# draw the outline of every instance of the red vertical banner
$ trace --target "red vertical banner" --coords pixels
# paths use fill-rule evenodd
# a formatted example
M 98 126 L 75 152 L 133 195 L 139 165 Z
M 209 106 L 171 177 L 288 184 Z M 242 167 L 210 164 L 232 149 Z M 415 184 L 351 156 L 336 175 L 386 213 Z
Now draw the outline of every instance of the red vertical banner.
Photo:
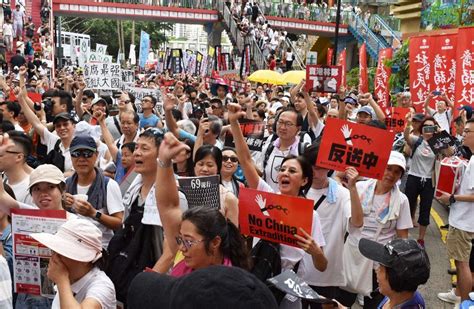
M 346 49 L 344 48 L 339 55 L 338 61 L 337 65 L 341 66 L 342 68 L 341 85 L 345 88 L 346 88 Z
M 332 61 L 334 50 L 333 48 L 328 48 L 327 53 L 327 63 L 325 64 L 329 65 L 332 65 Z
M 359 92 L 363 93 L 367 93 L 369 91 L 368 84 L 368 79 L 367 62 L 367 58 L 366 43 L 364 43 L 360 46 L 359 53 Z
M 432 71 L 429 91 L 439 91 L 447 94 L 447 97 L 454 102 L 455 94 L 456 66 L 457 34 L 450 34 L 446 35 L 441 35 L 430 37 L 433 47 L 431 48 L 432 62 Z M 435 104 L 436 98 L 429 103 L 432 108 L 435 108 Z
M 392 58 L 393 52 L 392 48 L 386 48 L 379 51 L 378 63 L 374 83 L 374 90 L 378 100 L 379 105 L 386 114 L 390 107 L 390 93 L 389 80 L 391 73 L 391 69 L 384 65 L 384 61 Z
M 463 105 L 469 105 L 474 107 L 474 34 L 474 28 L 470 27 L 471 28 L 460 28 L 458 32 L 457 49 L 456 61 L 457 67 L 456 71 L 458 74 L 456 75 L 455 94 L 455 107 Z
M 418 112 L 422 111 L 424 103 L 430 87 L 432 68 L 431 60 L 432 58 L 431 48 L 434 48 L 430 37 L 426 36 L 410 37 L 409 46 L 409 62 L 410 70 L 409 74 L 410 78 L 410 89 L 412 101 L 415 108 Z

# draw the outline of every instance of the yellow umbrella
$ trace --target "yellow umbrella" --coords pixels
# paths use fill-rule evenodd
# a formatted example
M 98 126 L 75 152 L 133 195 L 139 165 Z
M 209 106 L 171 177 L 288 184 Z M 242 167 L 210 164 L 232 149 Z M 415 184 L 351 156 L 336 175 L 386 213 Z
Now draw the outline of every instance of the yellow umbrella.
M 302 70 L 296 70 L 292 71 L 289 71 L 283 74 L 282 77 L 284 82 L 288 84 L 298 84 L 302 81 L 301 80 L 306 78 L 306 71 Z
M 275 85 L 282 85 L 287 84 L 282 80 L 282 75 L 275 71 L 269 70 L 258 70 L 249 76 L 248 79 L 249 81 L 263 83 L 267 83 Z

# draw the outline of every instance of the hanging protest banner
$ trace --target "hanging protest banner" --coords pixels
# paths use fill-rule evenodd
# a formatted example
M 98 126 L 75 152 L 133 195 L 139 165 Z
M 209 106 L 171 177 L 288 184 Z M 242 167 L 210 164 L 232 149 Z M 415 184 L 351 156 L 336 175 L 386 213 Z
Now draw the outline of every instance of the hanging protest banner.
M 435 133 L 428 141 L 428 144 L 435 154 L 440 154 L 441 150 L 446 149 L 451 146 L 454 146 L 456 142 L 455 138 L 447 132 L 443 130 L 443 131 Z
M 122 84 L 121 88 L 124 89 L 126 88 L 124 87 L 133 87 L 133 86 L 135 82 L 135 72 L 132 70 L 121 70 L 121 74 L 122 78 L 121 80 Z
M 344 48 L 341 52 L 338 59 L 337 65 L 340 66 L 341 66 L 341 81 L 340 85 L 346 88 L 346 67 L 347 69 L 346 62 L 346 48 Z M 339 91 L 339 87 L 337 90 Z
M 97 54 L 99 53 L 93 52 L 91 50 L 87 56 L 87 61 L 85 62 L 92 63 L 101 63 L 102 61 L 102 54 Z
M 84 67 L 84 80 L 88 88 L 93 89 L 102 89 L 106 90 L 115 89 L 119 89 L 121 86 L 121 82 L 122 76 L 121 72 L 120 65 L 116 63 L 86 63 Z
M 144 69 L 147 61 L 150 48 L 150 38 L 149 34 L 144 31 L 141 31 L 140 42 L 139 64 L 140 68 Z
M 299 228 L 303 228 L 307 233 L 311 234 L 312 230 L 313 208 L 313 201 L 308 199 L 272 193 L 246 188 L 241 188 L 239 195 L 239 226 L 242 234 L 257 237 L 262 239 L 297 247 L 297 240 L 293 234 L 301 234 Z
M 455 93 L 456 65 L 456 56 L 457 34 L 446 34 L 444 35 L 439 35 L 431 37 L 433 43 L 432 58 L 432 70 L 430 86 L 431 85 L 430 91 L 438 91 L 446 94 L 451 101 L 454 101 Z M 436 100 L 432 100 L 429 105 L 433 108 L 435 108 Z
M 239 121 L 240 127 L 248 146 L 250 150 L 255 151 L 261 151 L 264 141 L 265 123 L 254 120 L 246 119 L 240 119 Z M 227 146 L 235 148 L 234 139 L 231 132 L 227 131 L 225 138 L 225 146 Z
M 221 53 L 221 61 L 220 59 L 221 66 L 219 70 L 220 71 L 234 70 L 234 64 L 231 55 L 228 53 Z
M 14 264 L 14 274 L 13 278 L 14 288 L 16 293 L 24 293 L 49 297 L 53 297 L 55 293 L 54 284 L 47 276 L 48 264 L 53 252 L 29 236 L 31 233 L 56 233 L 59 227 L 66 222 L 66 212 L 63 210 L 36 210 L 12 209 L 11 211 Z
M 183 53 L 181 49 L 171 49 L 170 53 L 169 62 L 169 66 L 168 68 L 172 74 L 179 74 L 183 72 Z
M 186 73 L 191 75 L 194 74 L 196 67 L 196 55 L 194 54 L 190 54 L 192 55 L 188 55 L 188 57 L 186 69 Z
M 337 93 L 341 86 L 342 70 L 342 66 L 335 66 L 313 65 L 307 65 L 306 68 L 306 90 L 310 92 L 313 88 L 318 92 Z
M 136 46 L 134 44 L 130 44 L 129 58 L 131 66 L 132 65 L 136 65 L 136 54 L 135 50 Z
M 159 51 L 158 52 L 156 71 L 154 72 L 158 73 L 162 73 L 164 72 L 165 58 L 166 52 L 161 50 Z
M 84 65 L 87 61 L 88 60 L 87 57 L 90 52 L 89 41 L 85 39 L 81 39 L 80 42 L 79 51 L 77 60 L 78 60 L 79 67 L 83 67 Z
M 428 36 L 421 36 L 417 37 L 411 37 L 409 43 L 409 64 L 410 70 L 409 74 L 410 78 L 410 89 L 412 101 L 416 110 L 421 111 L 429 91 L 432 71 L 431 62 L 431 48 L 434 48 L 430 39 Z
M 318 154 L 316 165 L 322 167 L 339 171 L 343 171 L 348 167 L 355 167 L 361 176 L 377 179 L 382 179 L 391 150 L 395 133 L 385 130 L 361 124 L 354 123 L 338 119 L 332 118 L 327 120 L 321 142 L 320 150 Z
M 387 128 L 390 132 L 399 133 L 403 132 L 405 128 L 406 120 L 406 115 L 410 112 L 410 108 L 396 107 L 391 107 L 387 116 L 385 119 L 385 123 L 387 127 Z
M 391 68 L 384 65 L 384 61 L 392 58 L 393 51 L 392 48 L 387 48 L 379 50 L 379 56 L 374 83 L 374 91 L 377 98 L 377 102 L 386 115 L 387 114 L 391 105 L 390 100 L 390 90 L 389 81 L 391 73 Z
M 222 70 L 222 60 L 221 55 L 222 49 L 220 45 L 216 45 L 215 47 L 215 51 L 214 58 L 215 58 L 214 65 L 213 69 L 216 70 Z
M 457 108 L 464 105 L 469 105 L 474 107 L 474 31 L 474 27 L 469 27 L 467 28 L 459 28 L 458 34 L 457 45 L 456 65 L 457 65 L 456 71 L 455 98 L 455 112 L 457 112 Z
M 359 92 L 362 93 L 366 93 L 369 91 L 368 82 L 367 59 L 366 43 L 364 43 L 360 46 L 359 53 Z
M 310 51 L 306 53 L 306 65 L 315 65 L 317 64 L 317 60 L 318 54 L 319 53 Z
M 332 60 L 334 52 L 334 49 L 332 48 L 328 48 L 327 51 L 326 65 L 332 65 Z
M 204 59 L 203 59 L 204 57 L 202 53 L 198 52 L 196 52 L 196 63 L 194 75 L 195 75 L 199 76 L 201 73 L 203 63 Z
M 244 47 L 242 54 L 242 58 L 240 68 L 240 77 L 243 78 L 244 78 L 250 75 L 251 67 L 251 65 L 250 44 L 245 44 Z
M 105 45 L 96 43 L 96 48 L 95 52 L 102 55 L 106 55 L 107 53 L 107 47 L 109 46 Z
M 186 197 L 188 203 L 188 207 L 191 208 L 201 206 L 216 208 L 220 209 L 220 180 L 218 174 L 213 176 L 197 177 L 182 177 L 178 178 L 179 187 L 180 191 L 184 193 Z

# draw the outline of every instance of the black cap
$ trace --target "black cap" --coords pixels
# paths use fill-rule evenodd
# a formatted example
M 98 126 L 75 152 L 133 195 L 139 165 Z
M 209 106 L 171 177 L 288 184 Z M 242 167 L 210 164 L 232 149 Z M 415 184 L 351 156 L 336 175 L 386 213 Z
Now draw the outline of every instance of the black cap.
M 210 266 L 193 272 L 182 277 L 178 278 L 152 272 L 144 272 L 137 275 L 130 284 L 127 300 L 129 309 L 158 308 L 178 308 L 182 309 L 201 308 L 211 309 L 216 308 L 238 308 L 267 309 L 278 308 L 275 298 L 267 286 L 252 274 L 238 267 L 218 266 Z
M 70 152 L 72 152 L 79 149 L 86 149 L 94 151 L 98 150 L 97 149 L 97 145 L 95 141 L 91 136 L 85 135 L 78 135 L 73 138 L 73 139 L 70 145 Z
M 465 106 L 462 106 L 456 109 L 461 110 L 465 110 L 466 112 L 466 117 L 468 120 L 472 118 L 473 110 L 473 108 L 472 107 L 468 105 L 463 105 Z
M 56 115 L 53 120 L 53 124 L 56 124 L 58 121 L 63 120 L 69 120 L 73 122 L 74 122 L 74 117 L 68 113 L 67 112 L 63 112 Z
M 426 283 L 430 275 L 430 264 L 428 256 L 425 250 L 413 239 L 396 239 L 389 241 L 386 245 L 370 240 L 362 238 L 359 243 L 359 249 L 362 255 L 369 259 L 379 263 L 384 266 L 395 270 L 401 278 L 410 280 L 418 285 Z
M 417 113 L 412 116 L 412 120 L 420 121 L 420 122 L 424 120 L 425 116 L 425 114 L 421 113 Z

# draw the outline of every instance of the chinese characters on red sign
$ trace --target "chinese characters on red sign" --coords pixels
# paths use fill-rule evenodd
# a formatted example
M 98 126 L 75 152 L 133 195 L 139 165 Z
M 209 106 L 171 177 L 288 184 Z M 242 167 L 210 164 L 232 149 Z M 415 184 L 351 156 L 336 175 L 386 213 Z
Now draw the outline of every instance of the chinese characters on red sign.
M 385 119 L 385 123 L 387 127 L 388 130 L 395 133 L 399 133 L 404 131 L 406 120 L 406 115 L 410 112 L 410 108 L 396 107 L 391 107 L 389 111 L 389 113 Z
M 386 130 L 376 128 L 361 124 L 354 123 L 338 119 L 330 118 L 326 124 L 322 138 L 320 150 L 318 154 L 316 165 L 320 167 L 342 171 L 351 166 L 357 169 L 360 175 L 376 179 L 381 179 L 383 175 L 391 150 L 394 137 L 394 133 Z
M 306 88 L 308 92 L 314 89 L 318 92 L 337 93 L 341 85 L 341 77 L 342 71 L 341 66 L 335 66 L 313 65 L 306 65 Z
M 391 73 L 391 69 L 384 65 L 384 61 L 392 58 L 392 54 L 393 52 L 391 48 L 384 49 L 380 49 L 379 56 L 374 83 L 374 90 L 378 100 L 378 103 L 384 112 L 387 113 L 387 110 L 390 106 L 390 93 L 389 80 Z
M 456 104 L 463 105 L 469 105 L 474 106 L 474 66 L 473 62 L 474 58 L 474 28 L 470 27 L 471 28 L 460 28 L 458 33 L 457 52 L 456 60 L 457 64 L 457 73 L 455 100 Z

